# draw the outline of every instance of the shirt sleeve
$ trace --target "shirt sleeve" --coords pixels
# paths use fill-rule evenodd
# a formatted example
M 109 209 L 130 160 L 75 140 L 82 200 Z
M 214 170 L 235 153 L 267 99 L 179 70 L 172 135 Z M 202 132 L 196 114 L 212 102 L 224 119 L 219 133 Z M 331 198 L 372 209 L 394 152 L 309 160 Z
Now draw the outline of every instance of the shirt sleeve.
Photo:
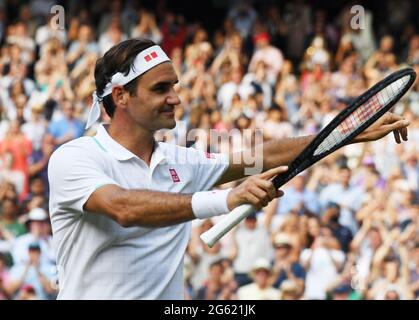
M 93 192 L 98 188 L 104 185 L 111 184 L 119 185 L 115 181 L 106 174 L 105 160 L 99 154 L 95 155 L 85 146 L 84 147 L 69 143 L 62 146 L 54 152 L 49 162 L 48 169 L 48 176 L 50 187 L 50 211 L 51 215 L 58 211 L 75 211 L 81 213 L 83 212 L 83 206 Z
M 207 153 L 203 151 L 190 148 L 189 147 L 192 160 L 195 164 L 194 178 L 195 190 L 198 191 L 205 191 L 211 189 L 229 167 L 229 156 L 225 154 L 217 153 Z

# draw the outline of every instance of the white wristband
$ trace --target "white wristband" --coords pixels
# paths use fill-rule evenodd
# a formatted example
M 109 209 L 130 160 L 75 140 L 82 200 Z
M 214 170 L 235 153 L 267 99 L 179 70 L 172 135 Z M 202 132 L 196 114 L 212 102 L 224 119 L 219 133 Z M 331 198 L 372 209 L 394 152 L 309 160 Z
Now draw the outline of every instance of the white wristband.
M 192 209 L 195 216 L 199 219 L 204 219 L 223 214 L 230 212 L 228 208 L 227 201 L 227 197 L 232 188 L 228 189 L 199 192 L 194 193 L 192 197 Z

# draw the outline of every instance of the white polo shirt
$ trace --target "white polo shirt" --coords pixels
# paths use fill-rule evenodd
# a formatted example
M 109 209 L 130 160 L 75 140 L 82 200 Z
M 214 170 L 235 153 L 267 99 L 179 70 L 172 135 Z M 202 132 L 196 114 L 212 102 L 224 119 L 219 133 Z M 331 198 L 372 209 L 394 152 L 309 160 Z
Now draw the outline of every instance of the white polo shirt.
M 107 184 L 114 184 L 127 189 L 143 189 L 179 193 L 190 193 L 210 189 L 228 168 L 228 156 L 220 154 L 207 154 L 192 148 L 185 148 L 170 144 L 158 143 L 152 155 L 150 167 L 142 160 L 111 138 L 102 124 L 95 137 L 83 137 L 64 144 L 54 152 L 49 162 L 48 171 L 50 187 L 50 209 L 52 228 L 57 255 L 57 266 L 59 274 L 59 299 L 183 299 L 183 259 L 186 247 L 190 237 L 190 222 L 159 228 L 134 227 L 124 228 L 113 220 L 103 215 L 83 211 L 83 206 L 95 189 Z

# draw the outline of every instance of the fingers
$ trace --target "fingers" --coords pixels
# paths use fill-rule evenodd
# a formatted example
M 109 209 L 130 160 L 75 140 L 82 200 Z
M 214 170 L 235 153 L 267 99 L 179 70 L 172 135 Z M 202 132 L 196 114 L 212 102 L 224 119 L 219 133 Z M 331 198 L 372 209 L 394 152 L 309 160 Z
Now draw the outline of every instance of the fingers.
M 400 128 L 400 133 L 403 140 L 406 141 L 408 140 L 408 131 L 406 127 L 405 127 L 401 129 Z
M 408 128 L 407 127 L 410 123 L 409 121 L 402 118 L 402 119 L 387 124 L 383 126 L 391 130 L 396 130 L 404 128 Z
M 404 118 L 402 116 L 389 112 L 387 113 L 386 113 L 383 120 L 384 120 L 384 124 L 390 124 L 396 122 L 400 120 L 404 120 Z
M 394 130 L 393 133 L 396 143 L 400 144 L 401 143 L 399 131 L 398 130 Z
M 258 210 L 268 205 L 270 201 L 283 195 L 283 191 L 277 190 L 270 180 L 275 176 L 289 169 L 285 166 L 275 168 L 271 169 L 261 174 L 250 177 L 240 185 L 233 189 L 228 196 L 227 201 L 230 211 L 239 205 L 246 203 L 251 204 Z
M 269 180 L 275 176 L 279 174 L 287 171 L 288 170 L 288 166 L 280 166 L 266 171 L 259 175 L 260 178 L 267 180 Z
M 259 178 L 260 179 L 255 179 L 254 184 L 264 192 L 267 194 L 267 197 L 269 201 L 273 200 L 276 196 L 277 192 L 277 190 L 271 181 L 269 181 L 263 180 Z

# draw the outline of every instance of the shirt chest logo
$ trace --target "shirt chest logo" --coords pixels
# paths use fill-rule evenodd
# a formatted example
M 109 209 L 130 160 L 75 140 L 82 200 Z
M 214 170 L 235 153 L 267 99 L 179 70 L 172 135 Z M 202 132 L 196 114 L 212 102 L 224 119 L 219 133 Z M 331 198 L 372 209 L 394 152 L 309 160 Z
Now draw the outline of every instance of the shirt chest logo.
M 205 152 L 205 154 L 206 158 L 211 159 L 215 159 L 215 155 L 212 153 Z
M 170 174 L 172 178 L 172 181 L 175 182 L 180 182 L 180 179 L 175 169 L 169 169 Z

